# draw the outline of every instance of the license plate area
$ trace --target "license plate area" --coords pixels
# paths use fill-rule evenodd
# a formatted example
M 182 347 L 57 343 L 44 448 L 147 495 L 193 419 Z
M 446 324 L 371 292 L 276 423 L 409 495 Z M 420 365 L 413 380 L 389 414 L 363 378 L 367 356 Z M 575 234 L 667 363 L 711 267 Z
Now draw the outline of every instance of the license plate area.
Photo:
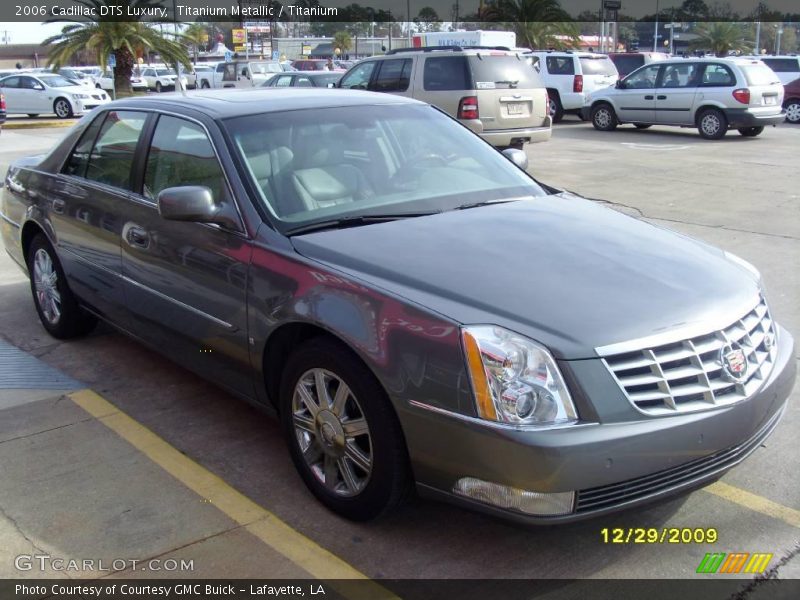
M 773 106 L 777 105 L 777 96 L 775 95 L 766 95 L 764 96 L 763 97 L 763 101 L 764 105 L 769 106 Z

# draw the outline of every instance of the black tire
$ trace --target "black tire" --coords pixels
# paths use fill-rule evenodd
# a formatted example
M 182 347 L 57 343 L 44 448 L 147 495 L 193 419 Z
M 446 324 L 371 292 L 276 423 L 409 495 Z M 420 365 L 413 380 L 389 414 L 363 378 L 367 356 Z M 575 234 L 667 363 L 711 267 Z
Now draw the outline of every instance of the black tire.
M 714 140 L 718 140 L 724 137 L 727 132 L 728 126 L 727 118 L 721 110 L 714 108 L 707 108 L 698 114 L 697 119 L 697 126 L 700 136 L 705 139 Z
M 203 89 L 209 89 L 210 87 L 209 82 L 205 80 L 204 79 L 201 83 L 200 88 Z
M 650 128 L 653 125 L 651 124 L 639 123 L 635 123 L 634 125 L 637 129 L 641 129 L 642 130 Z
M 157 93 L 161 93 L 162 91 L 162 85 L 160 81 L 157 81 L 155 85 L 155 90 Z
M 412 479 L 402 430 L 384 389 L 363 363 L 340 344 L 325 338 L 314 338 L 297 349 L 289 358 L 281 378 L 279 405 L 282 425 L 292 459 L 301 477 L 314 496 L 330 510 L 350 520 L 365 521 L 390 514 L 406 501 L 412 490 Z M 313 375 L 320 372 L 331 377 L 323 386 L 329 398 L 335 398 L 339 382 L 344 382 L 352 393 L 344 399 L 340 422 L 332 402 L 327 406 L 318 407 L 315 416 L 297 391 L 301 386 L 317 400 L 319 386 L 303 386 L 300 382 L 310 378 L 317 381 Z M 344 428 L 349 424 L 354 427 L 363 420 L 366 424 L 366 432 L 348 437 Z M 368 455 L 369 471 L 357 467 L 359 463 L 351 459 L 354 447 L 363 460 Z M 354 482 L 361 476 L 360 489 L 348 483 L 342 464 L 348 465 L 350 481 Z M 329 465 L 332 465 L 331 482 L 327 485 Z M 304 423 L 308 429 L 295 424 Z
M 613 131 L 618 126 L 618 119 L 612 106 L 606 103 L 602 103 L 592 107 L 591 114 L 591 120 L 595 129 L 602 131 Z
M 786 120 L 790 123 L 796 124 L 800 123 L 800 99 L 792 99 L 785 103 L 786 115 Z
M 552 118 L 553 123 L 558 123 L 563 119 L 564 111 L 558 93 L 554 90 L 548 90 L 549 105 L 548 110 L 549 114 Z
M 26 115 L 30 118 L 35 118 L 39 116 L 39 114 L 37 113 L 31 113 Z
M 763 132 L 764 128 L 763 126 L 754 127 L 740 128 L 738 129 L 739 133 L 744 137 L 755 137 L 759 135 Z
M 58 118 L 66 119 L 67 118 L 72 118 L 74 115 L 72 107 L 69 101 L 64 98 L 57 98 L 54 102 L 53 107 L 53 111 Z
M 100 83 L 96 83 L 95 86 L 96 89 L 102 89 L 102 87 Z
M 39 232 L 32 240 L 28 250 L 27 261 L 34 304 L 42 324 L 49 334 L 58 339 L 68 339 L 85 335 L 95 327 L 97 321 L 95 317 L 81 308 L 69 287 L 63 270 L 53 248 L 45 236 Z M 50 285 L 45 285 L 45 279 L 50 274 Z M 48 261 L 51 267 L 49 274 L 45 267 Z M 59 310 L 53 310 L 52 300 Z M 57 297 L 53 295 L 53 291 L 57 292 Z M 37 260 L 42 262 L 37 267 Z M 55 277 L 54 283 L 51 277 Z

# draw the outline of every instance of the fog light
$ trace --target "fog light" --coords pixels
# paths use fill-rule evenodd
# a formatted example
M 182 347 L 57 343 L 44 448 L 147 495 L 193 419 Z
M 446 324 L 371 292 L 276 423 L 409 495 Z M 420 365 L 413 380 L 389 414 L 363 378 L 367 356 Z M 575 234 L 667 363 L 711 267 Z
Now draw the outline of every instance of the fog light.
M 458 479 L 453 489 L 454 493 L 497 507 L 537 516 L 552 516 L 569 514 L 573 511 L 575 492 L 552 493 L 542 493 L 529 491 L 469 477 Z

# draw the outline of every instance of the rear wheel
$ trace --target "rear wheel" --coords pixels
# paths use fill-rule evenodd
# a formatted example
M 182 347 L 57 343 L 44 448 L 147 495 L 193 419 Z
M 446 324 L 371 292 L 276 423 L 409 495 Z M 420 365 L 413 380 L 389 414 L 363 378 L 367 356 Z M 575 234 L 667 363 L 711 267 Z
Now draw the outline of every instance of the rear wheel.
M 35 236 L 30 245 L 27 256 L 31 288 L 35 306 L 43 326 L 54 338 L 67 339 L 84 335 L 93 329 L 96 324 L 96 318 L 82 309 L 69 288 L 65 275 L 58 259 L 51 245 L 45 236 L 40 233 Z
M 390 513 L 398 508 L 409 495 L 412 482 L 403 435 L 398 421 L 385 391 L 366 366 L 335 342 L 316 337 L 297 349 L 289 358 L 281 379 L 280 400 L 281 421 L 293 461 L 304 482 L 317 499 L 331 510 L 350 520 L 365 521 Z
M 161 93 L 162 91 L 162 85 L 160 81 L 157 81 L 155 87 L 156 92 Z
M 203 80 L 200 86 L 202 90 L 203 89 L 209 89 L 210 87 L 209 82 L 205 80 Z
M 653 125 L 651 124 L 639 123 L 635 123 L 634 126 L 638 129 L 647 129 L 651 127 Z
M 800 123 L 800 99 L 794 99 L 789 101 L 786 105 L 786 120 L 791 123 L 795 124 Z
M 558 93 L 553 90 L 548 90 L 548 110 L 554 124 L 555 123 L 560 122 L 563 118 L 563 108 Z
M 62 118 L 71 118 L 73 115 L 73 110 L 71 105 L 66 99 L 62 98 L 58 98 L 54 103 L 53 108 L 55 113 L 57 117 Z
M 592 108 L 591 115 L 592 124 L 596 129 L 602 131 L 612 131 L 618 126 L 618 121 L 615 113 L 612 107 L 608 104 L 603 103 Z
M 738 130 L 741 135 L 745 137 L 755 137 L 759 135 L 763 132 L 764 128 L 763 126 L 754 127 L 740 128 Z
M 704 139 L 717 140 L 725 136 L 728 126 L 726 116 L 719 110 L 714 108 L 710 108 L 702 111 L 697 118 L 697 125 L 699 133 Z

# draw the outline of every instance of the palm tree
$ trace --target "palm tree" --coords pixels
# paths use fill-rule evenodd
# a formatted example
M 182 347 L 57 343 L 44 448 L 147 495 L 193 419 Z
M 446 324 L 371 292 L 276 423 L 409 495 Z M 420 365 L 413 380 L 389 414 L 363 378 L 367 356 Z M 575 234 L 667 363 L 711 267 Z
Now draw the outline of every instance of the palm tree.
M 332 45 L 333 50 L 339 49 L 342 55 L 347 53 L 351 49 L 352 45 L 352 39 L 349 32 L 345 31 L 339 31 L 334 34 Z
M 560 49 L 575 47 L 579 42 L 579 26 L 570 20 L 569 16 L 562 8 L 558 0 L 497 0 L 485 7 L 480 13 L 481 20 L 503 22 L 505 26 L 516 32 L 518 45 L 535 49 L 556 48 Z
M 114 53 L 116 61 L 114 72 L 115 88 L 119 94 L 131 94 L 130 79 L 137 52 L 157 52 L 165 62 L 175 67 L 180 64 L 191 70 L 191 63 L 185 47 L 178 41 L 182 36 L 168 36 L 141 22 L 125 22 L 109 20 L 113 17 L 100 17 L 102 7 L 111 5 L 142 8 L 157 6 L 161 4 L 158 0 L 72 0 L 75 2 L 94 9 L 94 14 L 98 15 L 94 21 L 70 24 L 65 26 L 60 33 L 44 40 L 43 45 L 50 46 L 49 63 L 55 70 L 68 63 L 73 56 L 84 49 L 97 53 L 99 63 L 102 69 L 106 69 L 109 55 Z
M 198 59 L 199 46 L 205 43 L 209 39 L 207 27 L 203 23 L 195 22 L 187 26 L 182 32 L 183 39 L 189 44 L 193 52 L 194 62 L 196 63 Z
M 745 33 L 737 23 L 729 22 L 713 22 L 701 25 L 693 32 L 698 36 L 691 44 L 692 50 L 709 50 L 716 55 L 723 57 L 734 51 L 748 51 L 753 45 L 746 38 Z

